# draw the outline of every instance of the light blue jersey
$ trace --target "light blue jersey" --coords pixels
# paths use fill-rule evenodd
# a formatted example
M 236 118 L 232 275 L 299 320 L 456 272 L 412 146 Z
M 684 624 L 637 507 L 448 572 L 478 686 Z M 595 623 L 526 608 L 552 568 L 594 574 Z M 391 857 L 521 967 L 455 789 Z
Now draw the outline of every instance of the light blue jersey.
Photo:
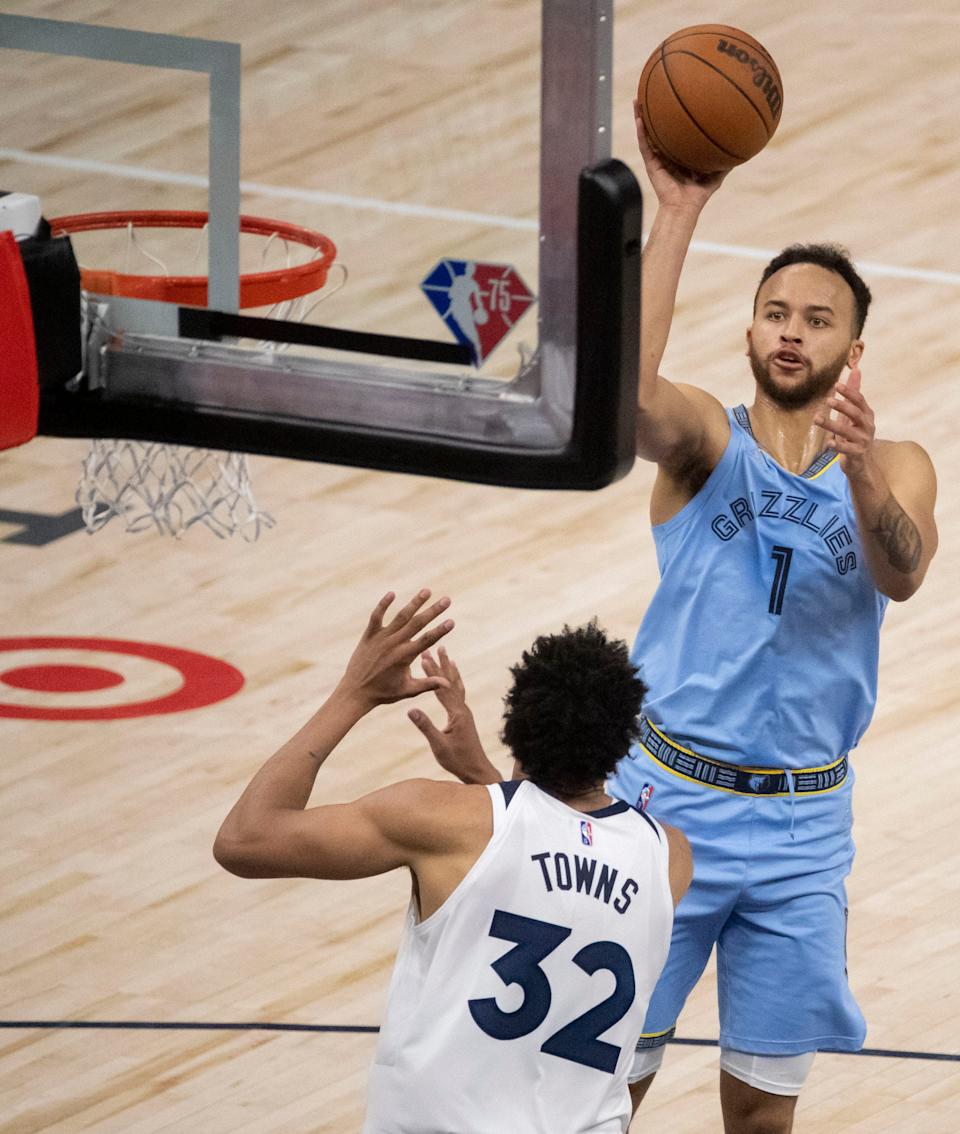
M 722 458 L 696 496 L 675 517 L 653 528 L 661 580 L 639 630 L 632 656 L 649 688 L 644 712 L 675 741 L 716 760 L 768 768 L 808 768 L 829 763 L 856 746 L 869 723 L 875 706 L 880 628 L 887 600 L 874 586 L 858 535 L 848 482 L 835 455 L 827 451 L 802 475 L 789 474 L 755 442 L 745 407 L 728 410 L 732 434 Z
M 887 601 L 872 582 L 859 537 L 847 480 L 834 454 L 825 453 L 801 476 L 790 474 L 757 445 L 744 407 L 729 411 L 731 434 L 725 453 L 699 492 L 675 517 L 653 529 L 662 579 L 641 626 L 632 655 L 649 687 L 641 738 L 607 784 L 611 793 L 682 829 L 692 845 L 694 880 L 677 909 L 668 960 L 650 1003 L 639 1046 L 656 1048 L 669 1040 L 684 1004 L 716 945 L 721 1047 L 752 1054 L 788 1056 L 823 1049 L 857 1051 L 865 1041 L 865 1022 L 850 990 L 846 972 L 847 877 L 855 854 L 851 835 L 853 774 L 845 757 L 869 725 L 876 699 L 879 630 Z

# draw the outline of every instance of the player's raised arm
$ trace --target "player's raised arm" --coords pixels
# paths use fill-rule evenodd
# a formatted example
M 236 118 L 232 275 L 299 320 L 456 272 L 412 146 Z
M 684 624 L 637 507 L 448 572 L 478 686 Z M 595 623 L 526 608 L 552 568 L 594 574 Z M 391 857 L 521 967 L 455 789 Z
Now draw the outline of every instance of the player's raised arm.
M 414 677 L 410 668 L 417 657 L 447 634 L 454 624 L 450 620 L 436 621 L 450 603 L 446 597 L 427 605 L 431 592 L 423 590 L 385 623 L 393 595 L 388 593 L 377 605 L 336 689 L 307 723 L 271 757 L 255 775 L 222 824 L 214 846 L 214 856 L 228 871 L 246 877 L 296 876 L 342 878 L 370 876 L 413 862 L 420 852 L 432 850 L 444 834 L 434 818 L 449 810 L 451 792 L 470 790 L 458 785 L 412 781 L 391 785 L 351 803 L 305 809 L 319 769 L 348 731 L 372 708 L 434 690 L 446 682 L 441 675 Z
M 687 466 L 701 455 L 713 463 L 718 460 L 729 433 L 723 406 L 713 397 L 696 387 L 671 383 L 658 374 L 674 314 L 678 286 L 687 251 L 703 207 L 722 182 L 725 174 L 693 175 L 668 164 L 650 147 L 636 103 L 634 107 L 639 148 L 651 183 L 658 200 L 658 209 L 643 252 L 641 336 L 637 431 L 637 454 L 666 468 Z

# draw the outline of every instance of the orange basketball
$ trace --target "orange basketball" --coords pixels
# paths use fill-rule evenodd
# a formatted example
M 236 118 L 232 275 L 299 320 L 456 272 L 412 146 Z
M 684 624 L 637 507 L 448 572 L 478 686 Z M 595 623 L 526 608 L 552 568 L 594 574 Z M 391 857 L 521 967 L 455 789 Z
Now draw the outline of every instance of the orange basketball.
M 658 46 L 644 66 L 637 91 L 641 116 L 653 146 L 675 164 L 699 173 L 726 171 L 756 155 L 768 143 L 779 123 L 784 98 L 778 68 L 767 51 L 755 38 L 731 26 L 712 24 L 691 26 L 675 33 Z

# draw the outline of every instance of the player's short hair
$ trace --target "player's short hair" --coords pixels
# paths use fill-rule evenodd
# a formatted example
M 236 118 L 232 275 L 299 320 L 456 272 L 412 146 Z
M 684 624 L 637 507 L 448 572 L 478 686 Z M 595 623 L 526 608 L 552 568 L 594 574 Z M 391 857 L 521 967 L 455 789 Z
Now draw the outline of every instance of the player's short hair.
M 870 290 L 856 270 L 848 251 L 839 244 L 827 243 L 798 244 L 789 245 L 773 259 L 764 270 L 755 293 L 753 306 L 755 312 L 760 289 L 771 276 L 786 266 L 797 263 L 812 263 L 839 274 L 852 290 L 855 302 L 855 334 L 858 338 L 862 332 L 872 297 Z
M 514 683 L 504 699 L 505 709 L 501 738 L 535 784 L 552 794 L 572 796 L 595 787 L 611 774 L 637 737 L 638 717 L 646 689 L 623 641 L 610 640 L 594 620 L 584 626 L 537 638 L 511 671 Z

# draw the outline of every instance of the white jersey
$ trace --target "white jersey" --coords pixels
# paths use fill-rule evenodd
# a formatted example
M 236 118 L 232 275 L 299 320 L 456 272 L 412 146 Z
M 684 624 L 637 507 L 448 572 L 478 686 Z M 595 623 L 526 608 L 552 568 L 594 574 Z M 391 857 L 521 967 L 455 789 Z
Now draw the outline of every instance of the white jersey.
M 666 835 L 651 819 L 621 802 L 590 814 L 574 810 L 526 780 L 489 786 L 493 809 L 493 836 L 469 872 L 440 908 L 420 923 L 412 902 L 389 990 L 387 1007 L 370 1078 L 365 1134 L 620 1134 L 628 1129 L 630 1110 L 627 1076 L 652 990 L 666 959 L 673 921 Z

